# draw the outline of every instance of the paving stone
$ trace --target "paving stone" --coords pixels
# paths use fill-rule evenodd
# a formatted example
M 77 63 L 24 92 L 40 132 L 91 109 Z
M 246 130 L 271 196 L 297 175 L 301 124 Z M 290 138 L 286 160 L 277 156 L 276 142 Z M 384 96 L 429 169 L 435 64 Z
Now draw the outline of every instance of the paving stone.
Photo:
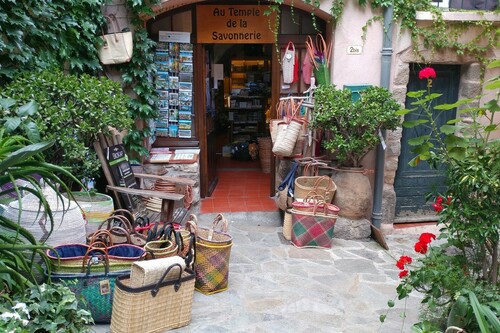
M 413 253 L 413 246 L 422 229 L 411 230 L 412 234 L 396 233 L 385 237 L 390 251 L 383 250 L 374 240 L 355 240 L 333 239 L 332 249 L 299 249 L 288 243 L 280 240 L 279 234 L 281 227 L 279 220 L 273 221 L 269 214 L 258 214 L 254 217 L 250 214 L 227 214 L 230 221 L 229 230 L 234 242 L 231 252 L 229 287 L 227 291 L 207 296 L 195 291 L 192 312 L 192 319 L 190 325 L 171 331 L 182 333 L 192 332 L 215 333 L 234 332 L 278 333 L 282 332 L 349 333 L 377 332 L 381 333 L 410 332 L 411 324 L 417 321 L 421 295 L 412 293 L 407 302 L 396 300 L 396 306 L 388 311 L 387 300 L 396 298 L 396 287 L 399 282 L 396 260 L 403 254 Z M 109 325 L 96 325 L 95 333 L 109 332 Z M 200 216 L 199 220 L 208 227 L 214 216 Z M 385 324 L 380 325 L 379 316 L 388 313 Z M 400 316 L 404 311 L 407 317 L 404 324 Z

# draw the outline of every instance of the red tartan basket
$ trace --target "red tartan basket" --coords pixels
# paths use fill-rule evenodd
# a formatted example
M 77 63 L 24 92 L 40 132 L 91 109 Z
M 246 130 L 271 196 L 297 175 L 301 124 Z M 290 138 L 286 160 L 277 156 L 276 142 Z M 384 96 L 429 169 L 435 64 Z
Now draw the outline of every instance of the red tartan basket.
M 328 214 L 299 211 L 292 209 L 292 225 L 291 240 L 292 244 L 299 248 L 313 247 L 320 248 L 331 248 L 335 224 L 338 214 L 329 212 Z

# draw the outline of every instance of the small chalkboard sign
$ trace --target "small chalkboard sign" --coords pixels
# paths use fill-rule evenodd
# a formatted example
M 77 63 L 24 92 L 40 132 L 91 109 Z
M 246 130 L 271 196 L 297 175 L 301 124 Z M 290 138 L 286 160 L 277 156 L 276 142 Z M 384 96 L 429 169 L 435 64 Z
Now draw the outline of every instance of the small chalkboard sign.
M 104 148 L 104 154 L 116 185 L 119 186 L 131 188 L 139 188 L 134 175 L 125 150 L 122 144 Z M 122 200 L 128 210 L 135 210 L 140 199 L 136 196 L 121 193 Z

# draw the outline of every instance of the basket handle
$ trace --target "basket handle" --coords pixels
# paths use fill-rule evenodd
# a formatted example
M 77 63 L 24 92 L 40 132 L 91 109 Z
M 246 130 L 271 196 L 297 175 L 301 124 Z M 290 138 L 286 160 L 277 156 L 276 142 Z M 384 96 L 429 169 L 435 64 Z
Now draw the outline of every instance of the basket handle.
M 176 263 L 172 265 L 168 267 L 168 268 L 162 276 L 155 286 L 151 291 L 152 298 L 153 297 L 154 297 L 158 294 L 160 287 L 160 286 L 170 271 L 172 269 L 175 267 L 179 267 L 179 276 L 177 281 L 175 282 L 174 287 L 175 293 L 179 290 L 181 283 L 182 270 L 183 271 L 181 264 Z
M 223 215 L 219 213 L 215 218 L 212 225 L 212 228 L 210 229 L 209 230 L 207 238 L 210 242 L 213 238 L 213 234 L 218 224 L 222 221 L 222 222 L 220 225 L 220 231 L 224 233 L 227 233 L 228 228 L 228 224 L 227 220 Z
M 98 230 L 91 234 L 89 238 L 88 237 L 88 242 L 89 246 L 91 246 L 95 243 L 100 242 L 98 243 L 103 243 L 107 246 L 113 246 L 113 243 L 112 236 L 108 230 L 106 229 L 98 229 Z
M 106 245 L 102 242 L 95 242 L 93 246 L 89 246 L 83 258 L 82 265 L 82 272 L 85 272 L 86 267 L 86 274 L 89 275 L 92 264 L 93 265 L 99 264 L 104 258 L 105 272 L 106 276 L 109 272 L 109 258 L 107 249 Z M 101 259 L 95 253 L 91 255 L 91 251 L 102 252 Z M 100 247 L 97 245 L 104 245 L 104 247 Z

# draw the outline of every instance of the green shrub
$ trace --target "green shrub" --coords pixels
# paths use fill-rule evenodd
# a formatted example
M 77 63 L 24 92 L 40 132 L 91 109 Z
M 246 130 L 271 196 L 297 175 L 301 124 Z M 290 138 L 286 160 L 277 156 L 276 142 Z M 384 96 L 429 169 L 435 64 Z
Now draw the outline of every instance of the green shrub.
M 41 135 L 41 140 L 54 140 L 55 144 L 53 148 L 44 152 L 47 162 L 69 168 L 73 174 L 79 179 L 86 177 L 97 178 L 100 164 L 93 147 L 98 132 L 109 133 L 108 126 L 114 127 L 120 130 L 130 128 L 133 122 L 128 111 L 129 97 L 123 93 L 120 84 L 104 77 L 98 78 L 84 74 L 79 76 L 73 75 L 67 75 L 56 69 L 39 72 L 25 73 L 17 77 L 0 92 L 1 96 L 17 99 L 19 104 L 24 104 L 31 100 L 35 100 L 38 105 L 38 112 L 32 115 L 27 115 L 36 123 Z M 2 118 L 7 115 L 3 111 Z

